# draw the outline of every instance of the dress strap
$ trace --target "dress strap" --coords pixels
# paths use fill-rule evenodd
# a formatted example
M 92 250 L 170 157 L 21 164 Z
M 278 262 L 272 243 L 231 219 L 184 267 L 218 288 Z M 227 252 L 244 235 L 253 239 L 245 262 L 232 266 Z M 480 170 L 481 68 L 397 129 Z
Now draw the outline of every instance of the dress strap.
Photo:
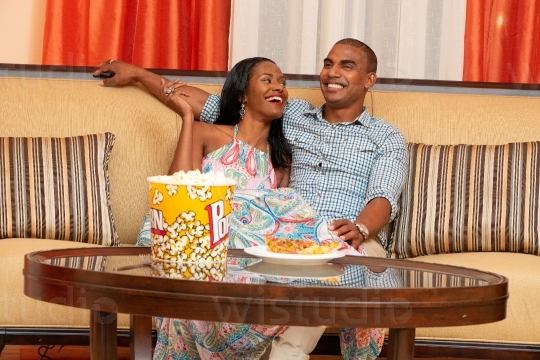
M 236 124 L 234 128 L 234 135 L 233 139 L 236 140 L 238 132 L 238 124 Z

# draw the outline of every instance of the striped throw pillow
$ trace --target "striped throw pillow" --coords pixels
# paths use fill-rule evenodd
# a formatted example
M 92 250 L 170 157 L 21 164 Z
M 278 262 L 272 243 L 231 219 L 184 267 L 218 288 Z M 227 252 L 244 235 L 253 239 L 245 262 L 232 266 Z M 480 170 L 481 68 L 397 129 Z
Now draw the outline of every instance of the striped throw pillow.
M 66 240 L 106 245 L 119 245 L 109 202 L 108 161 L 116 137 L 111 132 L 66 138 L 0 138 L 0 238 L 32 238 Z
M 416 144 L 408 144 L 410 167 L 407 181 L 400 200 L 400 210 L 395 223 L 391 257 L 406 258 L 432 254 L 482 251 L 515 252 L 539 255 L 540 205 L 540 142 L 529 142 L 500 145 L 457 145 L 447 146 Z

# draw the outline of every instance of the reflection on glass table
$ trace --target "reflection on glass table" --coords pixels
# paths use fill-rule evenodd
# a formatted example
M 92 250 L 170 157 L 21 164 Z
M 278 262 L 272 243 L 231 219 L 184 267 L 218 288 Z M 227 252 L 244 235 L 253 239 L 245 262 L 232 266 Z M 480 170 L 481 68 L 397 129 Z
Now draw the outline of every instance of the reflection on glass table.
M 339 264 L 331 260 L 327 264 L 313 265 L 298 265 L 274 264 L 241 254 L 228 257 L 227 263 L 179 263 L 150 260 L 147 255 L 134 255 L 114 256 L 109 259 L 105 256 L 82 256 L 60 257 L 45 260 L 44 262 L 52 265 L 96 271 L 113 272 L 143 276 L 160 276 L 169 278 L 218 281 L 230 281 L 243 282 L 241 278 L 248 278 L 257 279 L 258 283 L 267 281 L 285 283 L 309 283 L 313 285 L 326 286 L 355 287 L 387 287 L 420 288 L 432 287 L 439 288 L 489 285 L 485 280 L 463 275 L 409 268 L 392 267 L 380 272 L 376 272 L 363 265 Z

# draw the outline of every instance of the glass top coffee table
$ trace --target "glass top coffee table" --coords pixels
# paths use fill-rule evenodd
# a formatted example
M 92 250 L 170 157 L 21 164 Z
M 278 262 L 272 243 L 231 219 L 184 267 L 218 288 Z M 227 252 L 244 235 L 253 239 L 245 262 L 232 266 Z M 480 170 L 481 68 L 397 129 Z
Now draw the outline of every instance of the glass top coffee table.
M 470 325 L 499 321 L 505 318 L 508 293 L 508 283 L 505 277 L 496 274 L 464 268 L 402 260 L 347 256 L 306 264 L 296 259 L 276 260 L 266 255 L 252 255 L 240 250 L 228 250 L 228 263 L 201 264 L 178 264 L 150 261 L 150 248 L 138 247 L 100 248 L 67 249 L 35 252 L 26 255 L 24 264 L 25 294 L 36 299 L 90 310 L 90 345 L 92 359 L 117 359 L 116 313 L 131 313 L 131 359 L 150 359 L 152 351 L 151 336 L 152 316 L 228 322 L 337 327 L 382 327 L 390 329 L 386 359 L 413 359 L 415 328 Z

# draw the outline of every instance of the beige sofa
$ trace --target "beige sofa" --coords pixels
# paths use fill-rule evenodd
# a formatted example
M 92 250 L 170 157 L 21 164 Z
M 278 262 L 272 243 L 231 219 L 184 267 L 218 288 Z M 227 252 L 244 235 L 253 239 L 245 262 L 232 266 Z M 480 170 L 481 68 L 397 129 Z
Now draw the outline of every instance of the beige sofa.
M 0 137 L 68 137 L 89 134 L 111 132 L 116 137 L 108 164 L 110 187 L 110 205 L 119 242 L 123 246 L 135 244 L 142 217 L 147 208 L 146 194 L 147 189 L 146 176 L 166 173 L 174 151 L 181 123 L 177 115 L 162 105 L 154 98 L 134 87 L 122 89 L 105 89 L 98 86 L 96 80 L 73 80 L 24 77 L 0 77 Z M 38 344 L 88 344 L 89 311 L 37 301 L 24 295 L 22 270 L 24 254 L 38 250 L 87 246 L 100 246 L 79 242 L 55 240 L 9 238 L 0 240 L 0 253 L 2 268 L 0 272 L 0 352 L 5 344 L 33 343 Z M 118 321 L 119 327 L 126 328 L 129 324 L 128 315 L 121 315 Z M 124 330 L 123 335 L 127 338 L 128 332 Z
M 143 214 L 147 210 L 146 176 L 166 173 L 171 160 L 181 125 L 180 118 L 139 87 L 100 88 L 95 80 L 79 80 L 21 77 L 0 77 L 0 137 L 66 137 L 95 133 L 112 132 L 116 138 L 108 164 L 110 184 L 110 205 L 119 241 L 122 246 L 134 245 Z M 540 97 L 524 97 L 468 95 L 372 90 L 366 100 L 372 113 L 398 126 L 409 142 L 432 144 L 499 144 L 540 139 L 540 127 L 537 120 L 540 109 Z M 435 348 L 438 353 L 468 356 L 483 348 L 484 354 L 504 349 L 512 354 L 540 356 L 540 336 L 537 329 L 540 317 L 540 256 L 506 252 L 468 252 L 417 257 L 413 260 L 443 263 L 482 269 L 502 274 L 509 278 L 510 292 L 507 319 L 498 323 L 458 328 L 417 329 L 417 355 L 428 354 Z M 89 314 L 82 310 L 40 302 L 24 296 L 22 268 L 24 254 L 43 249 L 91 246 L 70 241 L 14 238 L 0 240 L 1 270 L 0 277 L 0 352 L 4 344 L 55 343 L 50 334 L 62 335 L 61 342 L 65 344 L 85 342 Z M 319 88 L 289 88 L 290 96 L 304 98 L 317 106 L 323 101 Z M 209 92 L 218 93 L 221 87 L 216 84 L 198 84 Z M 128 327 L 127 316 L 120 316 L 119 327 Z

